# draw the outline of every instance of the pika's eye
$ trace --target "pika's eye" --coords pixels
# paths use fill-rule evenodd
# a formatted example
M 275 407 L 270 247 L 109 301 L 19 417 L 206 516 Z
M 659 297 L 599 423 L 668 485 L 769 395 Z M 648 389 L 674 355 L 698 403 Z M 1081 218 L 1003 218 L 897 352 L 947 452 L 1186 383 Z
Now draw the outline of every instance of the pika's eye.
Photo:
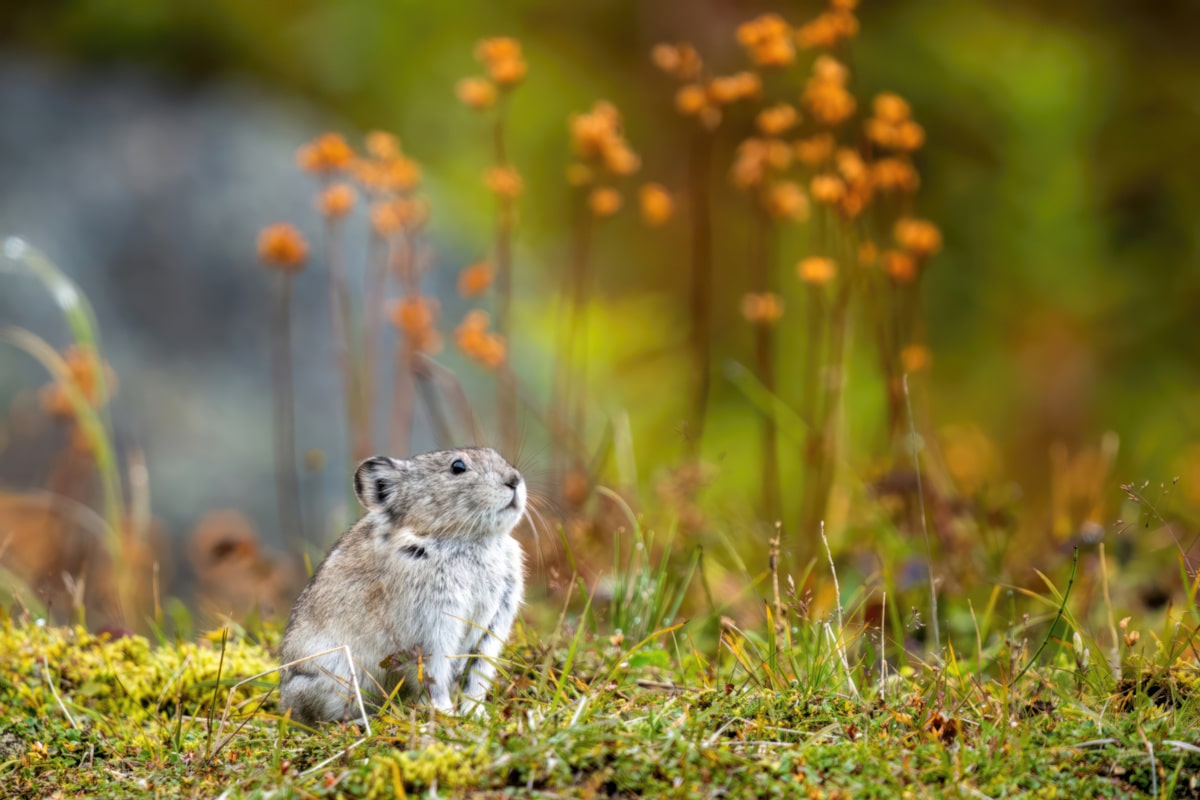
M 461 474 L 467 471 L 467 466 L 464 461 L 460 459 L 457 459 L 451 463 L 451 472 L 456 475 Z

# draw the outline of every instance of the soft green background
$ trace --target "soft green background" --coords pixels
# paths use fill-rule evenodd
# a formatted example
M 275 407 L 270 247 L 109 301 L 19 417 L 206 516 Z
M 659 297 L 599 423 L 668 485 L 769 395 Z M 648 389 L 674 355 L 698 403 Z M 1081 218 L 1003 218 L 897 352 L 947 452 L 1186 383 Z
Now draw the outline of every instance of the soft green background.
M 932 429 L 969 422 L 995 442 L 1006 475 L 1034 505 L 1048 492 L 1048 444 L 1061 439 L 1074 450 L 1096 445 L 1106 429 L 1120 433 L 1122 448 L 1116 479 L 1164 481 L 1183 473 L 1185 486 L 1167 504 L 1178 512 L 1200 497 L 1184 468 L 1200 422 L 1195 322 L 1200 304 L 1200 265 L 1197 250 L 1200 166 L 1192 151 L 1200 136 L 1200 59 L 1194 46 L 1200 7 L 1187 2 L 865 1 L 853 59 L 860 102 L 879 89 L 893 89 L 910 99 L 929 140 L 918 160 L 924 184 L 917 208 L 943 229 L 946 243 L 923 288 L 935 368 L 918 386 Z M 251 83 L 323 109 L 346 130 L 394 129 L 431 178 L 438 246 L 464 258 L 487 253 L 492 206 L 478 184 L 488 156 L 487 126 L 455 103 L 454 82 L 479 70 L 470 55 L 474 42 L 485 35 L 512 34 L 523 41 L 531 70 L 513 105 L 513 157 L 526 179 L 518 247 L 521 318 L 528 341 L 516 345 L 534 383 L 553 317 L 548 305 L 567 256 L 565 119 L 600 97 L 612 100 L 626 113 L 628 138 L 645 159 L 642 178 L 680 184 L 682 129 L 670 106 L 671 85 L 653 71 L 647 53 L 660 40 L 692 40 L 719 71 L 742 68 L 733 27 L 762 10 L 778 10 L 797 23 L 820 9 L 813 2 L 780 8 L 733 2 L 342 2 L 97 0 L 86 2 L 6 4 L 0 12 L 0 44 L 10 54 L 45 56 L 79 71 L 118 65 L 171 81 L 182 92 L 221 82 Z M 648 233 L 627 213 L 609 224 L 597 241 L 596 346 L 619 381 L 600 380 L 596 406 L 608 412 L 630 408 L 640 467 L 670 464 L 679 451 L 676 430 L 684 396 L 663 386 L 683 386 L 683 226 Z M 727 191 L 718 242 L 720 358 L 746 358 L 748 334 L 737 318 L 736 299 L 745 288 L 737 200 Z M 756 481 L 747 441 L 748 407 L 740 393 L 719 386 L 709 454 L 726 464 L 725 486 L 749 493 Z M 858 466 L 866 468 L 877 451 L 879 404 L 866 363 L 856 372 L 868 386 L 850 397 L 848 425 L 856 432 Z M 781 254 L 786 281 L 793 259 Z M 282 159 L 296 143 L 280 141 Z

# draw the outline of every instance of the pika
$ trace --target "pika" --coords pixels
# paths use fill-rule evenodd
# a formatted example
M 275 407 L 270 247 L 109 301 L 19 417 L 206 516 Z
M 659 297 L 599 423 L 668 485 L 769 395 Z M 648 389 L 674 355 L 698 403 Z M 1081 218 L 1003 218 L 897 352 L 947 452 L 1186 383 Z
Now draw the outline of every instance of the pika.
M 364 699 L 377 711 L 381 699 L 391 694 L 428 703 L 440 711 L 454 713 L 459 689 L 466 712 L 477 713 L 496 672 L 494 662 L 506 642 L 525 590 L 522 546 L 510 535 L 524 514 L 527 492 L 521 473 L 492 448 L 465 448 L 432 452 L 402 460 L 376 456 L 363 461 L 354 472 L 354 490 L 367 513 L 337 541 L 296 600 L 281 645 L 283 664 L 345 645 L 349 646 Z M 300 723 L 347 720 L 358 715 L 345 651 L 338 651 L 283 668 L 280 687 L 281 707 Z

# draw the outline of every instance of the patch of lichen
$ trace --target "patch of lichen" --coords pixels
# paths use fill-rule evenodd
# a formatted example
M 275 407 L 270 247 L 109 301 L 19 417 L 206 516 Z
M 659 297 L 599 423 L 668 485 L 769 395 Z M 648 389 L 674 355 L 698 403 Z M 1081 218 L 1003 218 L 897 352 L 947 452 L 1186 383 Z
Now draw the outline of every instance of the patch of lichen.
M 486 780 L 484 773 L 488 760 L 487 755 L 477 749 L 458 749 L 441 742 L 434 742 L 419 750 L 393 750 L 372 755 L 368 761 L 362 783 L 363 795 L 368 798 L 403 796 L 405 792 L 435 787 L 449 789 L 478 785 Z
M 5 672 L 0 678 L 0 717 L 20 708 L 57 706 L 52 693 L 56 690 L 63 704 L 83 715 L 116 716 L 133 723 L 157 716 L 170 716 L 179 711 L 190 716 L 204 714 L 212 703 L 215 689 L 218 710 L 224 707 L 230 687 L 240 680 L 273 668 L 277 662 L 264 647 L 239 637 L 230 638 L 223 644 L 205 639 L 156 648 L 143 636 L 127 636 L 117 639 L 88 632 L 84 627 L 43 627 L 9 623 L 0 628 L 0 651 L 6 654 Z M 239 689 L 235 704 L 258 697 L 278 681 L 274 674 Z

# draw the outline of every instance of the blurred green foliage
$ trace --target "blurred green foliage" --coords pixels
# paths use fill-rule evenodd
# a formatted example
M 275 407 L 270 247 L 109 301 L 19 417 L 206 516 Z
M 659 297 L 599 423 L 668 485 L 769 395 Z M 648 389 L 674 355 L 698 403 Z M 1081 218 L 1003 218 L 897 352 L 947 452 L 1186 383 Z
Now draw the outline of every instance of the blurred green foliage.
M 917 381 L 919 416 L 930 431 L 968 424 L 991 441 L 999 466 L 988 480 L 1018 482 L 1037 528 L 1050 491 L 1050 444 L 1061 440 L 1073 451 L 1095 446 L 1106 429 L 1120 433 L 1122 448 L 1115 476 L 1123 480 L 1186 477 L 1170 513 L 1195 513 L 1200 495 L 1199 449 L 1187 450 L 1200 428 L 1200 365 L 1195 352 L 1194 318 L 1200 299 L 1200 165 L 1189 152 L 1200 136 L 1200 59 L 1194 46 L 1200 7 L 1182 0 L 1155 4 L 958 0 L 864 1 L 851 63 L 860 99 L 888 88 L 906 96 L 929 136 L 918 162 L 923 184 L 917 212 L 939 223 L 947 241 L 922 287 L 934 368 Z M 487 253 L 493 205 L 478 180 L 488 161 L 488 129 L 454 101 L 454 81 L 477 70 L 470 51 L 483 35 L 514 35 L 522 41 L 531 70 L 512 107 L 512 158 L 525 176 L 517 245 L 518 325 L 534 343 L 514 342 L 517 363 L 553 330 L 547 303 L 567 256 L 566 118 L 605 97 L 622 108 L 630 141 L 644 158 L 641 178 L 677 185 L 684 169 L 683 127 L 671 107 L 672 88 L 650 65 L 649 50 L 658 41 L 692 40 L 715 68 L 729 72 L 745 63 L 731 33 L 737 24 L 764 10 L 780 10 L 797 22 L 821 9 L 815 2 L 781 10 L 758 2 L 588 2 L 425 3 L 378 0 L 166 3 L 155 0 L 8 3 L 0 13 L 0 47 L 50 57 L 80 69 L 113 64 L 163 75 L 185 91 L 215 82 L 254 82 L 326 110 L 339 129 L 393 129 L 425 168 L 434 204 L 434 244 L 455 260 Z M 606 225 L 596 244 L 593 344 L 619 379 L 598 390 L 597 405 L 609 413 L 629 407 L 638 450 L 676 451 L 680 399 L 661 387 L 684 384 L 681 251 L 687 244 L 681 227 L 648 233 L 628 214 Z M 718 360 L 747 360 L 749 333 L 732 301 L 743 293 L 744 221 L 734 192 L 723 192 L 716 245 Z M 723 377 L 716 388 L 709 454 L 720 461 L 744 436 L 751 407 Z M 868 471 L 880 446 L 881 393 L 866 389 L 848 396 L 847 418 L 861 449 L 850 454 L 856 470 Z M 749 492 L 757 478 L 730 455 L 725 474 L 733 491 Z M 719 165 L 749 128 L 748 117 L 723 128 Z M 860 353 L 851 362 L 851 381 L 877 381 Z M 298 143 L 280 142 L 281 159 Z M 799 333 L 785 318 L 785 338 Z

